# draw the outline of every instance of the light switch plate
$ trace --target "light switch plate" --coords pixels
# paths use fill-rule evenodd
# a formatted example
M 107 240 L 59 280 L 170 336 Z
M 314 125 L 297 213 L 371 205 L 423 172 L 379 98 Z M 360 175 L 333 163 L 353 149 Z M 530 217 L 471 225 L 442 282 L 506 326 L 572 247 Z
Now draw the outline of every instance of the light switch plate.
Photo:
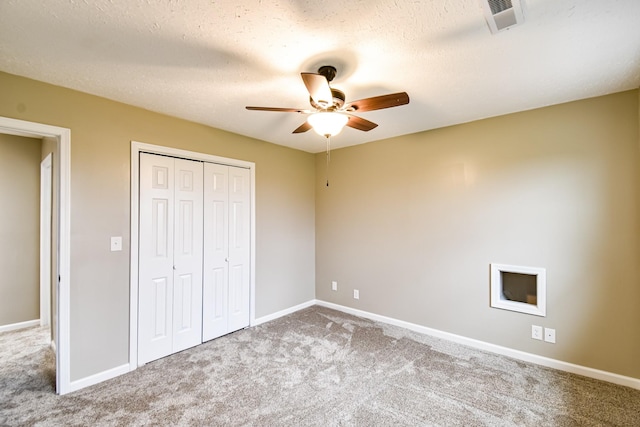
M 122 237 L 118 236 L 119 237 L 111 237 L 111 251 L 121 251 L 122 249 Z

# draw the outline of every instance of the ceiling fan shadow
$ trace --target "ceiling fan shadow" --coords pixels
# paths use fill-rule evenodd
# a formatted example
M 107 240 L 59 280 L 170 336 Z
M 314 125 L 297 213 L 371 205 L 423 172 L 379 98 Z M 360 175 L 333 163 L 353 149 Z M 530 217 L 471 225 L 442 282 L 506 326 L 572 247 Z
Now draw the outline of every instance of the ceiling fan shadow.
M 333 66 L 337 71 L 333 80 L 332 83 L 340 83 L 347 80 L 358 68 L 358 59 L 356 54 L 354 51 L 347 49 L 339 49 L 330 51 L 318 53 L 305 60 L 299 67 L 300 72 L 317 72 L 320 67 L 328 65 Z
M 346 2 L 338 0 L 324 1 L 292 0 L 290 3 L 292 9 L 303 22 L 317 23 L 320 27 L 326 27 L 327 20 L 335 21 L 349 18 L 350 26 L 353 27 L 359 22 L 368 22 L 378 9 L 378 5 L 385 5 L 385 0 L 368 0 L 365 8 L 360 2 Z
M 490 36 L 490 31 L 486 24 L 482 19 L 477 21 L 468 21 L 459 25 L 435 31 L 424 39 L 424 44 L 430 46 L 437 48 L 438 46 L 452 44 L 463 43 L 475 41 L 480 37 Z
M 250 61 L 238 53 L 201 39 L 187 38 L 174 34 L 144 32 L 124 30 L 131 33 L 118 38 L 116 42 L 104 37 L 105 32 L 76 40 L 69 40 L 69 44 L 78 43 L 83 50 L 90 50 L 92 56 L 108 64 L 140 65 L 145 66 L 205 69 L 223 69 L 229 67 L 248 67 L 270 69 L 266 64 L 256 63 L 255 57 Z

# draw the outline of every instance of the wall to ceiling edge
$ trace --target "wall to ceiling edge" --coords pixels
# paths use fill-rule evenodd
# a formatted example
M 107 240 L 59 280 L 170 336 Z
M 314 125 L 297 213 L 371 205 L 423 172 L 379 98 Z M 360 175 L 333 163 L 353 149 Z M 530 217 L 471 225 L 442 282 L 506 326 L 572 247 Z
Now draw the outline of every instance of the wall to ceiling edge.
M 639 90 L 625 92 L 538 109 L 332 151 L 330 169 L 331 187 L 325 188 L 325 155 L 316 154 L 316 298 L 323 300 L 525 352 L 640 379 L 640 198 Z M 497 263 L 546 268 L 547 276 L 547 316 L 541 317 L 489 307 L 489 263 Z M 556 329 L 556 345 L 531 339 L 531 324 Z M 353 299 L 352 289 L 359 289 L 360 300 Z M 331 291 L 332 280 L 338 281 L 338 292 Z
M 283 147 L 56 86 L 0 72 L 0 116 L 52 125 L 71 129 L 71 350 L 71 381 L 82 379 L 128 363 L 129 322 L 130 144 L 132 140 L 254 162 L 256 166 L 256 317 L 262 317 L 314 299 L 315 267 L 314 250 L 315 244 L 314 155 Z M 110 252 L 110 236 L 122 236 L 124 251 Z

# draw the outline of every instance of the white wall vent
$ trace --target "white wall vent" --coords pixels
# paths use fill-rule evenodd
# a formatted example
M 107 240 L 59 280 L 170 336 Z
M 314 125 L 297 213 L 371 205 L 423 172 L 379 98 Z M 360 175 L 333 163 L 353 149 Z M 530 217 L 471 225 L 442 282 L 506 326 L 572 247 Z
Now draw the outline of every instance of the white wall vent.
M 508 29 L 524 22 L 524 0 L 479 0 L 484 12 L 485 18 L 492 34 Z

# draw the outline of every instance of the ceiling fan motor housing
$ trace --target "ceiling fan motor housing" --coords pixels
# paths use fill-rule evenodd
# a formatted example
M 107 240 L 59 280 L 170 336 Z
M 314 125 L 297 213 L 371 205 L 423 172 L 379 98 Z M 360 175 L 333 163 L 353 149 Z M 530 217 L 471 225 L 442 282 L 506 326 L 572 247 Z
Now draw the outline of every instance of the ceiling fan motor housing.
M 323 105 L 316 103 L 310 96 L 310 103 L 314 108 L 322 110 L 336 110 L 342 108 L 345 102 L 345 94 L 340 90 L 331 87 L 332 99 L 332 105 Z

